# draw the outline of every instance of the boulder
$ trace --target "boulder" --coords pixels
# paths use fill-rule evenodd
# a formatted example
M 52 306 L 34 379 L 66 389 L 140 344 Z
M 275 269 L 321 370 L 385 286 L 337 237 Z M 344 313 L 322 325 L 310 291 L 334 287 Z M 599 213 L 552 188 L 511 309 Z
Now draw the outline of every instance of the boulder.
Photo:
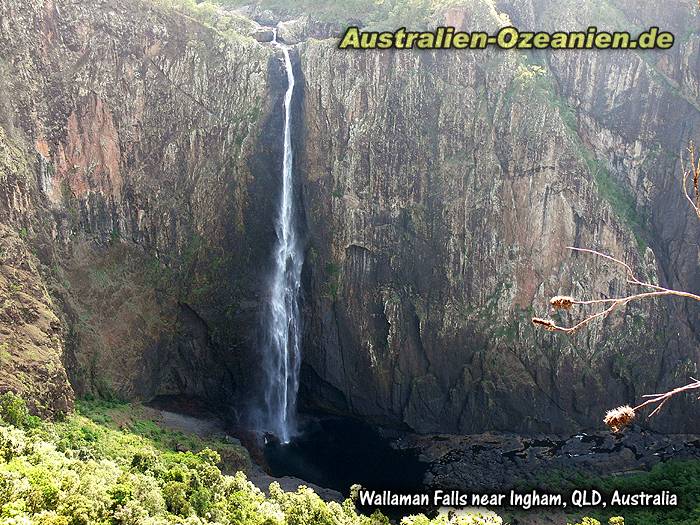
M 272 29 L 268 28 L 261 28 L 252 33 L 252 37 L 259 42 L 271 42 L 274 37 L 274 33 Z

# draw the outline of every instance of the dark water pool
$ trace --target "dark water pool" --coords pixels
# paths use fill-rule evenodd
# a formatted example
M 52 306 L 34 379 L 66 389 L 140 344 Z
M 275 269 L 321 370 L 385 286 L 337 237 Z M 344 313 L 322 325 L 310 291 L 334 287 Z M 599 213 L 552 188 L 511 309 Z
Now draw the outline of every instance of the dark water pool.
M 314 421 L 305 425 L 300 435 L 288 444 L 270 443 L 266 445 L 264 453 L 271 475 L 278 477 L 287 475 L 297 477 L 320 486 L 336 490 L 348 496 L 350 486 L 357 483 L 368 489 L 403 491 L 419 491 L 423 488 L 424 464 L 418 461 L 417 454 L 412 451 L 400 451 L 392 448 L 388 440 L 372 427 L 354 420 L 332 418 Z

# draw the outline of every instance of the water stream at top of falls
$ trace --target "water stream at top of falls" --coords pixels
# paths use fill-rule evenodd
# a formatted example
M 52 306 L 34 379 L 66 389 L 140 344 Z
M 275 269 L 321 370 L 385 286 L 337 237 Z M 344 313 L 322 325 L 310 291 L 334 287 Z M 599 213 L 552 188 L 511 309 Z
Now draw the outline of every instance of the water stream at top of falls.
M 274 250 L 274 267 L 270 287 L 270 300 L 265 328 L 267 332 L 267 346 L 264 350 L 266 421 L 265 430 L 271 432 L 283 443 L 288 443 L 296 430 L 295 412 L 299 381 L 301 325 L 299 315 L 299 297 L 303 254 L 299 245 L 294 202 L 293 169 L 293 152 L 291 140 L 291 105 L 294 92 L 295 80 L 288 47 L 277 40 L 277 30 L 275 27 L 272 43 L 282 50 L 288 83 L 284 99 L 284 123 L 282 181 L 282 188 L 275 226 L 277 238 Z

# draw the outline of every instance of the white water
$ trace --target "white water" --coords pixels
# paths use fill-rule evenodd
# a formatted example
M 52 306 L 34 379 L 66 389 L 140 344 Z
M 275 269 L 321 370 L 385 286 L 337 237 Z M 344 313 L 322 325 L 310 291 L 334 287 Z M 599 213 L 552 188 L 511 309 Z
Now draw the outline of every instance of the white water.
M 266 430 L 271 432 L 283 443 L 288 443 L 296 430 L 295 417 L 299 370 L 301 357 L 300 346 L 299 294 L 303 254 L 299 248 L 294 207 L 293 166 L 293 153 L 291 141 L 291 106 L 295 82 L 288 46 L 277 41 L 277 32 L 275 28 L 273 43 L 283 51 L 288 84 L 284 99 L 284 150 L 282 174 L 282 188 L 276 224 L 277 241 L 274 253 L 274 270 L 271 281 L 270 300 L 266 325 L 268 344 L 264 354 L 264 367 L 266 375 L 265 396 L 267 419 Z

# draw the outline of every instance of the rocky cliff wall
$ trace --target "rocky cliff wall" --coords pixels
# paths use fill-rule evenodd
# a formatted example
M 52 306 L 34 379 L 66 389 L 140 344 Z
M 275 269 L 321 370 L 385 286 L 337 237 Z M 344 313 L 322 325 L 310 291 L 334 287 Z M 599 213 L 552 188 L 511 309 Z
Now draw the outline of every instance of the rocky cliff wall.
M 595 248 L 627 260 L 642 277 L 697 290 L 697 220 L 681 199 L 679 154 L 700 128 L 698 88 L 700 34 L 696 7 L 688 3 L 650 12 L 633 3 L 600 2 L 589 4 L 527 2 L 472 2 L 469 7 L 447 9 L 443 21 L 466 30 L 493 30 L 512 23 L 523 29 L 577 29 L 598 22 L 600 27 L 627 29 L 660 24 L 678 36 L 672 52 L 578 51 L 531 53 L 495 51 L 339 51 L 333 41 L 308 41 L 299 47 L 304 81 L 302 172 L 309 234 L 309 330 L 305 353 L 305 395 L 310 404 L 420 431 L 474 432 L 489 429 L 560 432 L 598 426 L 604 409 L 686 381 L 697 369 L 697 307 L 683 302 L 634 305 L 572 337 L 534 330 L 529 322 L 533 314 L 546 314 L 548 298 L 558 294 L 608 298 L 625 292 L 625 275 L 612 265 L 566 251 L 569 245 Z M 680 401 L 655 423 L 666 430 L 700 430 L 684 413 L 698 408 L 693 400 Z
M 559 293 L 605 298 L 625 292 L 625 276 L 615 267 L 566 250 L 567 245 L 590 246 L 626 259 L 642 277 L 679 287 L 698 290 L 697 222 L 680 198 L 678 157 L 688 139 L 698 134 L 699 23 L 692 1 L 657 10 L 636 2 L 560 3 L 512 0 L 449 8 L 435 20 L 467 29 L 493 29 L 509 23 L 531 29 L 577 29 L 596 21 L 602 27 L 634 29 L 656 24 L 676 32 L 676 45 L 669 52 L 340 52 L 332 40 L 306 40 L 296 46 L 298 94 L 294 115 L 297 174 L 307 241 L 304 312 L 306 329 L 302 393 L 303 404 L 423 432 L 475 432 L 487 429 L 565 432 L 598 425 L 603 409 L 684 381 L 696 371 L 698 311 L 694 305 L 672 301 L 634 305 L 571 338 L 532 329 L 530 317 L 547 312 L 547 298 Z M 163 393 L 198 396 L 238 412 L 254 402 L 257 380 L 259 310 L 265 299 L 281 158 L 283 72 L 271 46 L 213 28 L 147 1 L 0 0 L 0 211 L 4 256 L 0 278 L 3 388 L 27 391 L 47 413 L 69 410 L 74 392 L 147 399 Z M 656 424 L 666 430 L 700 431 L 684 414 L 698 406 L 690 399 L 677 401 Z
M 77 393 L 147 399 L 160 394 L 180 393 L 201 396 L 229 405 L 249 388 L 246 368 L 254 357 L 257 310 L 274 231 L 269 211 L 277 191 L 276 164 L 281 146 L 267 130 L 281 126 L 275 111 L 284 82 L 271 47 L 237 35 L 224 35 L 190 18 L 146 1 L 4 1 L 0 2 L 0 55 L 3 146 L 16 148 L 23 167 L 19 172 L 11 157 L 4 156 L 3 221 L 41 261 L 39 272 L 53 299 L 51 303 L 62 321 L 61 345 L 47 351 L 55 361 L 62 354 Z M 73 396 L 65 381 L 64 396 Z

